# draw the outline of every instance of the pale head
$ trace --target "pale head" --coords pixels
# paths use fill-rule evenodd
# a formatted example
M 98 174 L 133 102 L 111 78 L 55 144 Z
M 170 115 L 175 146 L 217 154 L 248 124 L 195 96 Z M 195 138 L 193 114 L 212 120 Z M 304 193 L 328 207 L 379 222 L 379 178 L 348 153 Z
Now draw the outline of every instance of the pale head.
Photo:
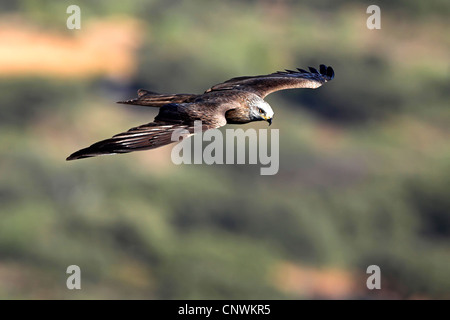
M 267 121 L 270 125 L 272 122 L 272 118 L 273 120 L 274 113 L 271 107 L 268 103 L 261 99 L 257 99 L 259 100 L 254 100 L 249 103 L 250 115 L 251 122 L 252 121 Z

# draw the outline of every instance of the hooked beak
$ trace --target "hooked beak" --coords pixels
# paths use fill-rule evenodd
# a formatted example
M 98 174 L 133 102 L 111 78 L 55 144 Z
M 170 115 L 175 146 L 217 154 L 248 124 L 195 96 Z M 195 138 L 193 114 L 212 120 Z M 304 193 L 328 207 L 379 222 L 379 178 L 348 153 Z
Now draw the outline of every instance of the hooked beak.
M 269 118 L 265 120 L 269 123 L 269 127 L 272 123 L 273 118 Z

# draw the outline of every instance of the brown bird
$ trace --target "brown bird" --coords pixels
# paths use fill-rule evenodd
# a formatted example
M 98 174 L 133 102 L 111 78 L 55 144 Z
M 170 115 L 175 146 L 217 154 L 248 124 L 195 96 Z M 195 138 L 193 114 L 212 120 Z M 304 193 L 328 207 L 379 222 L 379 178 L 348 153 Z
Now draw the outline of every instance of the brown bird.
M 202 130 L 221 127 L 227 124 L 243 124 L 255 121 L 268 121 L 271 125 L 274 113 L 269 104 L 263 100 L 265 96 L 273 92 L 286 89 L 303 88 L 317 88 L 334 77 L 334 69 L 321 64 L 319 71 L 309 66 L 309 71 L 301 69 L 280 71 L 266 75 L 237 77 L 211 87 L 202 94 L 161 94 L 140 89 L 136 99 L 117 102 L 119 103 L 155 107 L 160 107 L 159 112 L 153 122 L 136 127 L 73 153 L 65 160 L 72 160 L 108 154 L 126 153 L 134 151 L 153 149 L 172 143 L 171 137 L 173 132 L 178 129 L 186 129 L 193 134 L 195 120 L 202 120 Z

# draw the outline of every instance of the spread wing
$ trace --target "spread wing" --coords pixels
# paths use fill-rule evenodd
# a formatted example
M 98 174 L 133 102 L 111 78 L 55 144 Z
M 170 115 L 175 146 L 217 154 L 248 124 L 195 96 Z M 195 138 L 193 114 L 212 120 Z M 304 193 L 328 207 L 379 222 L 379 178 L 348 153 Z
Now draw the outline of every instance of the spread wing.
M 146 106 L 153 107 L 160 107 L 172 103 L 188 103 L 193 101 L 198 95 L 192 94 L 161 94 L 142 89 L 138 89 L 138 98 L 118 102 L 116 103 L 126 104 Z
M 133 128 L 125 132 L 115 135 L 111 138 L 97 142 L 86 148 L 80 150 L 70 155 L 66 160 L 71 160 L 80 159 L 102 155 L 124 153 L 135 151 L 152 149 L 169 144 L 176 141 L 171 141 L 172 133 L 178 129 L 187 129 L 191 134 L 193 131 L 193 126 L 162 123 L 154 122 Z
M 249 76 L 233 78 L 225 82 L 216 85 L 207 90 L 207 92 L 222 90 L 240 90 L 253 92 L 263 98 L 273 92 L 286 89 L 303 88 L 317 88 L 334 78 L 334 71 L 330 66 L 320 65 L 320 69 L 318 70 L 309 66 L 309 72 L 303 69 L 280 71 L 267 75 Z
M 72 160 L 98 156 L 100 155 L 124 153 L 135 151 L 154 149 L 177 141 L 172 141 L 172 134 L 177 130 L 185 130 L 184 138 L 194 133 L 195 125 L 195 120 L 202 120 L 202 131 L 213 128 L 217 128 L 227 123 L 224 114 L 217 113 L 206 105 L 200 105 L 193 108 L 189 108 L 189 104 L 184 105 L 176 104 L 170 104 L 162 107 L 153 122 L 129 129 L 128 131 L 115 135 L 108 139 L 97 142 L 90 146 L 80 150 L 70 155 L 66 160 Z M 205 111 L 202 114 L 201 110 Z

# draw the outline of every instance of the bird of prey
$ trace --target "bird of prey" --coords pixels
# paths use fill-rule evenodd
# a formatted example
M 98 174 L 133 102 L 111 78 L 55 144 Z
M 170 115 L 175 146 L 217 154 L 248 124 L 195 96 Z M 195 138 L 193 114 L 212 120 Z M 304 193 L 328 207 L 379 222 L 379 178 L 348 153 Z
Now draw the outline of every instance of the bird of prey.
M 105 140 L 100 141 L 88 147 L 75 152 L 65 160 L 73 160 L 109 154 L 127 153 L 133 151 L 153 149 L 172 143 L 171 137 L 173 132 L 178 129 L 185 129 L 192 133 L 194 132 L 194 121 L 202 120 L 202 131 L 214 128 L 218 128 L 228 124 L 243 124 L 255 121 L 266 121 L 271 125 L 274 113 L 270 105 L 263 99 L 270 93 L 281 90 L 299 88 L 317 88 L 334 78 L 334 69 L 321 64 L 319 70 L 309 67 L 309 71 L 301 69 L 280 71 L 267 75 L 236 77 L 211 87 L 202 94 L 162 94 L 140 89 L 137 98 L 125 101 L 119 101 L 119 103 L 152 107 L 160 107 L 159 112 L 153 122 L 136 127 Z

